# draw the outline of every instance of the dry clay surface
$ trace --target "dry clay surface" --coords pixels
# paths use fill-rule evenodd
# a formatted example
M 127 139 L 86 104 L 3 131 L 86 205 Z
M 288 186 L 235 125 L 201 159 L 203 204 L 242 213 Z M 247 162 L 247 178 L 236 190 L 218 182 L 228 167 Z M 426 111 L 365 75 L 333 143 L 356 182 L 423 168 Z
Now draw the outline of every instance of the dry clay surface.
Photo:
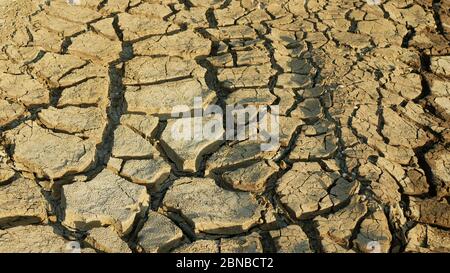
M 185 0 L 73 0 L 71 5 L 64 0 L 0 0 L 0 252 L 66 252 L 80 246 L 80 252 L 316 252 L 450 252 L 450 1 L 412 0 L 367 1 L 349 0 Z M 275 151 L 261 150 L 261 140 L 225 141 L 220 138 L 205 140 L 174 140 L 169 129 L 177 121 L 169 115 L 176 104 L 193 108 L 194 97 L 201 97 L 203 106 L 238 104 L 249 106 L 278 105 L 280 109 L 280 147 Z

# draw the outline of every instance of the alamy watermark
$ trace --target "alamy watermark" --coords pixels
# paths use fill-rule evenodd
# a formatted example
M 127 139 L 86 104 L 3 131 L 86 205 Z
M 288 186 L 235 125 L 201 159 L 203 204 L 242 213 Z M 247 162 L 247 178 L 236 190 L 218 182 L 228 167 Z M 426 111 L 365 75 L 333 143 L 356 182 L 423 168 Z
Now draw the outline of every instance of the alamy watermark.
M 66 244 L 66 253 L 81 253 L 81 246 L 80 242 L 76 241 L 71 241 Z
M 381 253 L 381 244 L 379 242 L 375 241 L 369 241 L 366 246 L 366 249 L 368 253 Z
M 279 106 L 266 106 L 268 105 L 255 106 L 251 105 L 245 106 L 237 104 L 227 105 L 223 108 L 217 105 L 209 105 L 204 107 L 202 97 L 195 97 L 193 109 L 187 105 L 180 105 L 173 107 L 171 116 L 176 119 L 175 123 L 169 128 L 173 139 L 181 141 L 189 141 L 193 140 L 197 141 L 208 140 L 214 141 L 219 139 L 228 140 L 236 140 L 241 141 L 246 140 L 261 141 L 261 151 L 273 151 L 278 149 L 280 140 L 279 110 Z

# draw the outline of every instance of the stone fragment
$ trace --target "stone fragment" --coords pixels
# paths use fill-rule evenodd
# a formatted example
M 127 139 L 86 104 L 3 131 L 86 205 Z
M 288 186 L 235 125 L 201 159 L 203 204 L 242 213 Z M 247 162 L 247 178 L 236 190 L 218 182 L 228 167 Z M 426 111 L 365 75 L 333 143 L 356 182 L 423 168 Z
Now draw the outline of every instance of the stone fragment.
M 430 138 L 425 131 L 413 124 L 403 119 L 395 112 L 388 108 L 383 109 L 384 125 L 382 130 L 382 134 L 390 140 L 388 144 L 395 146 L 402 145 L 400 146 L 415 148 L 425 145 L 425 144 Z M 398 134 L 399 130 L 403 133 Z
M 114 18 L 106 18 L 91 24 L 91 26 L 95 32 L 111 40 L 118 40 L 118 38 L 115 30 L 113 26 Z
M 56 17 L 61 17 L 68 21 L 80 23 L 85 24 L 89 22 L 93 21 L 102 17 L 102 15 L 98 12 L 93 9 L 88 8 L 81 5 L 69 5 L 64 1 L 52 1 L 49 8 L 47 10 L 48 14 L 50 14 Z
M 276 97 L 270 93 L 269 89 L 239 89 L 229 94 L 226 100 L 226 105 L 240 105 L 244 106 L 249 105 L 257 106 L 262 105 L 270 105 L 274 103 L 276 99 Z
M 292 110 L 295 102 L 295 95 L 292 89 L 284 88 L 276 88 L 274 89 L 274 93 L 279 99 L 279 103 L 278 103 L 280 115 L 284 116 L 285 115 Z
M 66 20 L 57 16 L 52 16 L 45 12 L 41 12 L 31 17 L 31 20 L 36 28 L 49 30 L 49 32 L 54 32 L 63 36 L 64 37 L 69 37 L 81 32 L 86 28 L 83 24 L 71 21 Z M 33 40 L 37 40 L 35 36 Z
M 188 28 L 192 28 L 194 29 L 198 27 L 203 27 L 208 24 L 208 20 L 206 17 L 206 13 L 209 8 L 210 7 L 192 7 L 188 9 L 183 9 L 176 13 L 173 18 L 173 22 L 180 25 L 186 24 Z
M 217 186 L 214 180 L 206 178 L 182 178 L 175 181 L 174 183 L 168 190 L 163 201 L 163 207 L 165 210 L 178 212 L 193 225 L 196 231 L 213 234 L 238 234 L 246 231 L 252 227 L 258 224 L 263 209 L 257 202 L 255 198 L 248 193 L 227 191 Z
M 0 185 L 4 183 L 9 181 L 11 179 L 16 175 L 16 172 L 11 168 L 7 165 L 3 163 L 0 163 Z
M 172 11 L 169 6 L 159 3 L 154 3 L 142 2 L 142 3 L 129 9 L 128 12 L 131 14 L 137 14 L 144 15 L 147 17 L 155 17 L 163 19 L 164 18 L 168 16 L 172 13 Z
M 297 107 L 292 113 L 291 112 L 292 117 L 296 117 L 306 121 L 312 121 L 317 120 L 317 119 L 322 117 L 323 113 L 322 107 L 320 101 L 317 99 L 313 98 L 309 98 L 299 103 L 298 109 Z
M 119 173 L 121 171 L 123 164 L 124 160 L 122 159 L 111 157 L 110 157 L 107 164 L 107 168 L 111 170 L 115 173 Z
M 110 78 L 109 70 L 109 66 L 103 66 L 99 64 L 91 62 L 81 67 L 72 70 L 67 74 L 62 77 L 59 81 L 60 87 L 70 87 L 87 82 L 91 79 L 98 80 L 102 80 L 107 82 L 103 85 L 108 88 L 108 82 L 105 80 Z M 99 77 L 101 79 L 95 79 Z
M 278 76 L 277 84 L 275 85 L 285 88 L 306 88 L 311 86 L 311 76 L 292 73 L 284 73 Z
M 236 63 L 238 66 L 257 65 L 261 65 L 270 63 L 270 57 L 268 52 L 265 48 L 253 47 L 255 48 L 250 48 L 250 50 L 237 51 L 236 54 Z
M 229 26 L 221 27 L 217 29 L 209 29 L 207 30 L 211 35 L 220 40 L 229 39 L 255 39 L 257 36 L 255 30 L 248 26 L 242 25 L 233 25 Z
M 130 4 L 130 0 L 108 0 L 101 8 L 100 10 L 103 12 L 112 13 L 125 12 L 129 6 Z
M 292 138 L 295 132 L 297 131 L 300 126 L 304 124 L 304 122 L 303 121 L 296 118 L 292 117 L 279 116 L 279 140 L 281 147 L 287 147 L 291 141 Z
M 450 76 L 450 56 L 437 56 L 435 57 L 431 57 L 431 61 L 430 59 L 431 65 L 431 69 L 434 73 L 439 74 L 445 76 Z
M 398 93 L 405 98 L 411 100 L 418 98 L 422 93 L 422 85 L 421 81 L 422 81 L 420 74 L 410 73 L 409 74 L 396 76 L 396 75 L 391 77 L 391 81 L 386 84 L 386 88 L 391 92 Z

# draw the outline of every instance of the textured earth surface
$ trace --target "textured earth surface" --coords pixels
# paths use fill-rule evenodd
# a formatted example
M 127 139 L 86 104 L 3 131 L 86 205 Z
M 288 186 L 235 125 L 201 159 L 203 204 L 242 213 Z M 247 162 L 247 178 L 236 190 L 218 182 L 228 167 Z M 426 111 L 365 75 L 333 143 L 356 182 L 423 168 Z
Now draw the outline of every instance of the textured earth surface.
M 360 0 L 73 0 L 0 0 L 0 252 L 70 252 L 79 247 L 81 252 L 360 252 L 450 252 L 450 1 L 414 0 L 364 1 Z M 179 141 L 170 138 L 170 125 L 177 121 L 170 117 L 172 107 L 182 104 L 192 107 L 194 97 L 202 97 L 204 106 L 212 104 L 276 105 L 280 107 L 281 136 L 279 150 L 270 152 L 261 150 L 260 142 L 208 140 Z

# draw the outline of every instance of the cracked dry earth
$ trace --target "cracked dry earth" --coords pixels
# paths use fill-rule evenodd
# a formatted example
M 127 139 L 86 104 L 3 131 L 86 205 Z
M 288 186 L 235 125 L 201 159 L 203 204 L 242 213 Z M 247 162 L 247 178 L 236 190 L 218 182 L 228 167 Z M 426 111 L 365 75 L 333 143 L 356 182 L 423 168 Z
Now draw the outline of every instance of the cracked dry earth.
M 425 0 L 383 1 L 378 5 L 356 0 L 225 0 L 80 0 L 77 6 L 62 0 L 0 0 L 0 252 L 66 252 L 74 242 L 81 242 L 81 252 L 374 252 L 450 252 L 450 2 Z M 193 97 L 202 97 L 205 108 L 209 104 L 280 105 L 280 148 L 276 151 L 262 151 L 258 141 L 174 141 L 168 128 L 176 121 L 169 116 L 173 106 L 187 104 L 193 106 Z

